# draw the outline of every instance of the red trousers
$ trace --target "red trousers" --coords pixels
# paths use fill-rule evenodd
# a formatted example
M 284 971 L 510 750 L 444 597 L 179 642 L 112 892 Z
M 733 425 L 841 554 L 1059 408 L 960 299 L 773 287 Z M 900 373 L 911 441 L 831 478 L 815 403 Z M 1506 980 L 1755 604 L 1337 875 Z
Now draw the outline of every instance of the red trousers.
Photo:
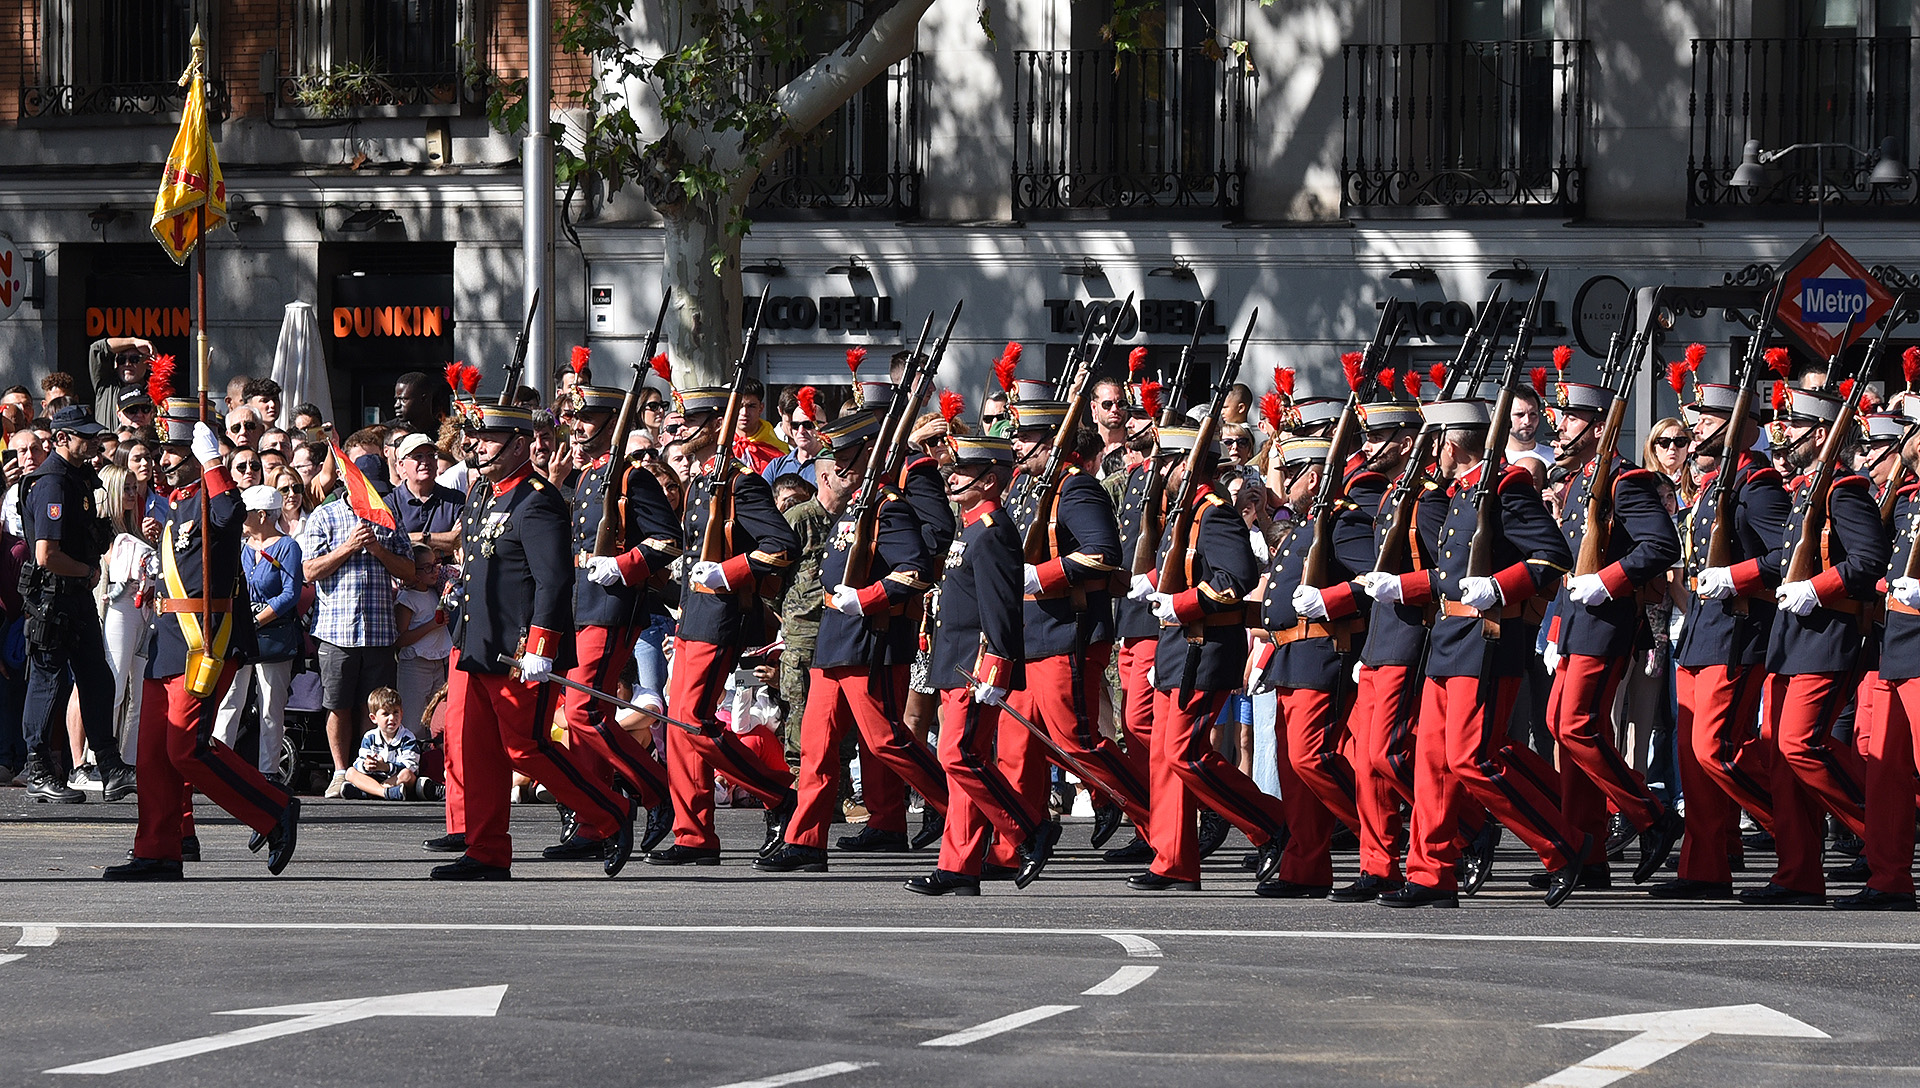
M 1678 873 L 1684 879 L 1725 884 L 1731 880 L 1730 858 L 1741 853 L 1738 817 L 1743 808 L 1765 827 L 1773 827 L 1770 743 L 1760 736 L 1757 724 L 1765 677 L 1761 667 L 1676 667 L 1678 764 L 1686 807 L 1687 831 L 1683 839 Z
M 943 815 L 948 807 L 947 783 L 935 753 L 908 731 L 902 719 L 910 667 L 895 665 L 868 669 L 849 667 L 811 669 L 807 703 L 803 721 L 798 805 L 786 833 L 787 844 L 822 849 L 838 803 L 838 750 L 848 724 L 856 726 L 876 761 L 887 767 Z M 866 770 L 875 764 L 863 762 L 863 784 Z
M 458 669 L 456 660 L 449 672 L 447 749 L 448 761 L 461 766 L 467 856 L 486 865 L 509 866 L 513 857 L 509 826 L 512 773 L 517 771 L 545 786 L 558 802 L 576 813 L 583 835 L 595 838 L 613 838 L 630 814 L 631 804 L 611 790 L 550 736 L 557 684 L 530 684 L 505 674 L 474 673 Z
M 1057 655 L 1026 662 L 1026 687 L 1008 695 L 1008 706 L 1046 730 L 1053 743 L 1079 762 L 1092 780 L 1085 785 L 1112 797 L 1140 827 L 1148 821 L 1149 772 L 1145 745 L 1132 743 L 1125 749 L 1099 731 L 1099 705 L 1105 682 L 1105 670 L 1114 649 L 1110 642 L 1087 647 L 1082 653 Z M 1044 806 L 1046 777 L 1043 762 L 1052 755 L 1038 743 L 1025 743 L 1016 748 L 1007 778 L 1023 786 L 1023 795 L 1033 800 L 1035 795 L 1024 790 L 1025 783 L 1039 782 L 1039 801 Z M 1028 760 L 1041 762 L 1037 771 L 1027 769 Z M 1002 753 L 1003 766 L 1009 763 L 1008 753 Z
M 1151 871 L 1178 880 L 1199 880 L 1197 804 L 1205 804 L 1245 832 L 1257 847 L 1287 832 L 1286 814 L 1279 800 L 1263 792 L 1253 781 L 1213 748 L 1212 730 L 1228 692 L 1155 691 L 1151 762 L 1151 832 L 1148 837 L 1157 854 Z M 1305 884 L 1313 874 L 1291 871 L 1283 862 L 1280 877 Z
M 987 853 L 991 835 L 995 830 L 1008 846 L 1016 846 L 1034 835 L 1047 812 L 1033 808 L 1001 771 L 993 754 L 1002 715 L 1000 708 L 974 702 L 967 689 L 949 689 L 940 691 L 939 761 L 946 773 L 950 794 L 938 865 L 942 871 L 978 876 Z
M 1461 834 L 1474 817 L 1473 804 L 1478 803 L 1532 848 L 1550 871 L 1569 865 L 1574 845 L 1568 843 L 1568 829 L 1557 802 L 1560 791 L 1557 772 L 1530 749 L 1509 742 L 1507 725 L 1520 689 L 1519 676 L 1493 680 L 1491 706 L 1483 702 L 1479 676 L 1427 678 L 1424 689 L 1417 751 L 1416 796 L 1406 878 L 1427 887 L 1455 888 L 1454 865 L 1460 853 Z
M 1328 885 L 1332 883 L 1331 838 L 1336 817 L 1357 830 L 1361 822 L 1357 812 L 1355 775 L 1351 764 L 1338 748 L 1346 731 L 1339 726 L 1334 693 L 1282 687 L 1278 691 L 1277 721 L 1278 767 L 1282 806 L 1290 836 L 1282 869 L 1303 875 L 1285 878 L 1312 885 Z
M 739 647 L 675 638 L 667 696 L 670 717 L 704 728 L 703 734 L 692 734 L 676 727 L 666 727 L 668 784 L 675 814 L 675 843 L 691 849 L 719 849 L 714 822 L 714 776 L 717 771 L 770 806 L 781 804 L 792 786 L 792 775 L 782 767 L 778 772 L 764 764 L 729 730 L 718 722 L 715 713 L 727 679 L 739 657 Z
M 1766 719 L 1775 743 L 1772 789 L 1778 867 L 1772 879 L 1775 884 L 1803 892 L 1824 893 L 1823 855 L 1826 826 L 1824 816 L 1828 810 L 1857 835 L 1865 835 L 1864 769 L 1855 748 L 1831 736 L 1832 727 L 1855 693 L 1855 673 L 1817 673 L 1773 678 L 1766 697 Z
M 223 668 L 214 693 L 205 699 L 195 699 L 186 692 L 184 677 L 145 681 L 136 757 L 138 819 L 134 855 L 142 858 L 179 861 L 184 818 L 191 815 L 191 791 L 196 790 L 258 833 L 270 832 L 284 817 L 291 794 L 262 777 L 251 761 L 241 759 L 233 750 L 212 737 L 218 707 L 238 668 L 230 662 Z
M 592 763 L 603 764 L 625 779 L 637 792 L 643 806 L 650 808 L 662 803 L 668 796 L 667 771 L 650 749 L 617 723 L 610 704 L 568 688 L 564 695 L 564 711 L 576 757 L 589 752 Z M 568 679 L 611 694 L 626 662 L 631 660 L 640 629 L 634 626 L 614 628 L 595 625 L 581 628 L 576 634 L 576 652 L 579 663 L 566 674 Z M 655 731 L 675 728 L 654 722 Z
M 1360 667 L 1354 705 L 1348 720 L 1353 740 L 1360 861 L 1361 872 L 1393 880 L 1400 876 L 1400 857 L 1406 846 L 1406 832 L 1400 809 L 1403 800 L 1409 807 L 1414 801 L 1415 769 L 1414 723 L 1419 705 L 1419 673 L 1412 665 L 1372 667 Z
M 1864 719 L 1868 722 L 1864 757 L 1866 796 L 1865 857 L 1872 872 L 1867 886 L 1883 892 L 1912 895 L 1915 891 L 1911 873 L 1915 843 L 1915 731 L 1920 725 L 1920 679 L 1885 681 L 1875 672 L 1862 690 L 1861 705 L 1856 711 L 1856 732 Z
M 1562 751 L 1560 805 L 1574 838 L 1591 833 L 1595 838 L 1594 852 L 1585 862 L 1604 863 L 1609 805 L 1622 814 L 1638 832 L 1648 831 L 1662 810 L 1647 788 L 1643 776 L 1624 761 L 1615 743 L 1612 713 L 1616 693 L 1625 677 L 1629 659 L 1569 653 L 1563 656 L 1555 674 L 1547 709 L 1547 721 Z

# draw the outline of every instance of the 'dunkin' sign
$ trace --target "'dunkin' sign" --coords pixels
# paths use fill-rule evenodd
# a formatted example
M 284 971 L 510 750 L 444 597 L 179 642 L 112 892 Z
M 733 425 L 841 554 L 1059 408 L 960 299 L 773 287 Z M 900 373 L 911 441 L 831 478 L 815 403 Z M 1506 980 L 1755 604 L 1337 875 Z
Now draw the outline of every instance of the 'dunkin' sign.
M 1864 266 L 1831 237 L 1823 237 L 1803 247 L 1786 265 L 1784 286 L 1776 316 L 1778 324 L 1790 331 L 1818 356 L 1829 358 L 1858 338 L 1891 309 L 1894 298 Z

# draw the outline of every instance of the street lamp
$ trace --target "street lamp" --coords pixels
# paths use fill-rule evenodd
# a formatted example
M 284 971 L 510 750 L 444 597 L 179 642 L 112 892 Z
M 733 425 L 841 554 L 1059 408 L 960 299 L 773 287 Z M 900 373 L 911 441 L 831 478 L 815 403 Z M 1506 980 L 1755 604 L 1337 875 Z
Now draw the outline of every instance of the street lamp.
M 1819 234 L 1824 235 L 1825 192 L 1827 187 L 1824 166 L 1824 152 L 1830 149 L 1848 150 L 1863 157 L 1875 156 L 1873 152 L 1840 142 L 1814 142 L 1798 143 L 1776 150 L 1762 150 L 1758 140 L 1749 140 L 1744 145 L 1742 159 L 1729 181 L 1730 187 L 1749 190 L 1760 188 L 1766 181 L 1765 166 L 1795 151 L 1813 149 L 1818 153 L 1816 160 L 1817 189 L 1816 199 Z M 1870 186 L 1904 187 L 1912 181 L 1911 175 L 1895 154 L 1895 138 L 1887 137 L 1881 141 L 1875 164 L 1867 178 Z

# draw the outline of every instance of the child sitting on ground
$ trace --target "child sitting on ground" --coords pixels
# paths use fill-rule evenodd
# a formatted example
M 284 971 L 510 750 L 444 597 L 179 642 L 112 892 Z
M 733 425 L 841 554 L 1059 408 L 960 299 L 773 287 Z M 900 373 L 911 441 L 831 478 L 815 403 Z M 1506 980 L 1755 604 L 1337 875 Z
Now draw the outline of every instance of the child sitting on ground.
M 362 739 L 358 755 L 347 775 L 344 796 L 351 799 L 418 800 L 439 800 L 439 789 L 436 783 L 420 777 L 419 771 L 422 746 L 413 732 L 401 724 L 401 700 L 395 689 L 382 687 L 368 695 L 368 710 L 373 726 Z

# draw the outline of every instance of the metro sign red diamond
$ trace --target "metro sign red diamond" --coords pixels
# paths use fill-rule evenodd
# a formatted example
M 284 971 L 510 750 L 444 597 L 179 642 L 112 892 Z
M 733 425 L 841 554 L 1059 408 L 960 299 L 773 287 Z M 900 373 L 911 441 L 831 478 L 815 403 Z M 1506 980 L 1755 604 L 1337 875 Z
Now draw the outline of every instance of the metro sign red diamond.
M 1794 334 L 1818 356 L 1828 359 L 1844 346 L 1840 341 L 1850 315 L 1854 322 L 1846 343 L 1854 342 L 1891 309 L 1895 298 L 1850 254 L 1832 237 L 1824 237 L 1800 250 L 1784 273 L 1785 283 L 1776 317 L 1778 324 Z

